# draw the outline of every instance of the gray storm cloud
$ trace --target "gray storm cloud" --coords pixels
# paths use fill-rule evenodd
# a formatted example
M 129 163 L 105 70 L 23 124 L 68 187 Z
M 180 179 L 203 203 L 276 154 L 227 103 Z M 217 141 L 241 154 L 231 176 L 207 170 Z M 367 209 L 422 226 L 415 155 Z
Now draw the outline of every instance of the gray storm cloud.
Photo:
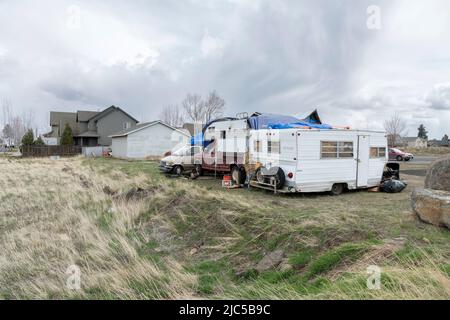
M 408 121 L 411 135 L 421 122 L 429 126 L 430 135 L 439 137 L 448 132 L 449 110 L 450 45 L 446 39 L 450 38 L 450 3 L 446 1 L 339 1 L 127 1 L 6 1 L 0 2 L 0 97 L 7 97 L 18 110 L 33 108 L 42 117 L 38 120 L 44 125 L 49 110 L 101 109 L 112 104 L 121 106 L 142 120 L 156 119 L 164 105 L 179 103 L 188 92 L 204 94 L 215 89 L 227 100 L 227 112 L 232 115 L 244 111 L 256 111 L 300 114 L 317 107 L 327 122 L 367 128 L 380 129 L 384 120 L 393 112 L 400 112 Z M 381 30 L 367 29 L 368 5 L 377 5 L 381 11 Z

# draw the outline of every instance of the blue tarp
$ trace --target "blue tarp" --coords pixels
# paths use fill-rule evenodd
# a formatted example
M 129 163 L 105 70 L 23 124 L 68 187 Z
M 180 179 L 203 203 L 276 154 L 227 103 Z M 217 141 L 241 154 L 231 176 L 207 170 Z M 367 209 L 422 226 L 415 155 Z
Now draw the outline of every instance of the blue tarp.
M 204 140 L 203 133 L 199 133 L 197 134 L 192 137 L 191 138 L 191 145 L 198 145 L 202 146 L 204 142 Z
M 274 129 L 282 129 L 301 128 L 308 127 L 312 128 L 321 129 L 332 129 L 332 126 L 331 126 L 327 124 L 318 124 L 302 121 L 298 121 L 298 122 L 283 124 L 285 123 L 270 123 L 267 128 Z
M 316 109 L 308 117 L 301 119 L 291 116 L 275 114 L 265 114 L 255 113 L 248 118 L 248 123 L 250 128 L 255 130 L 264 129 L 283 129 L 302 128 L 307 127 L 319 129 L 332 129 L 332 126 L 322 123 Z M 210 125 L 216 122 L 231 120 L 235 120 L 238 118 L 224 117 L 226 118 L 221 118 L 210 121 L 204 126 L 202 132 L 197 134 L 191 138 L 191 145 L 201 145 L 205 147 L 212 141 L 205 141 L 203 134 Z
M 256 130 L 269 128 L 269 124 L 286 124 L 293 123 L 301 121 L 301 120 L 295 117 L 291 116 L 282 115 L 274 114 L 260 114 L 256 115 L 250 116 L 248 120 L 250 128 Z

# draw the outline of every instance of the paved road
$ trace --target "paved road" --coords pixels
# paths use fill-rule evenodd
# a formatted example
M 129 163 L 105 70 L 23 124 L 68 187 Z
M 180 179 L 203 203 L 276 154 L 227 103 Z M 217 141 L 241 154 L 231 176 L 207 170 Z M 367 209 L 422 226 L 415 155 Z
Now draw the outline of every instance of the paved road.
M 415 156 L 413 160 L 406 162 L 402 162 L 400 163 L 423 164 L 429 164 L 438 158 L 439 157 L 433 156 Z M 399 162 L 395 160 L 394 160 L 390 160 L 390 162 Z

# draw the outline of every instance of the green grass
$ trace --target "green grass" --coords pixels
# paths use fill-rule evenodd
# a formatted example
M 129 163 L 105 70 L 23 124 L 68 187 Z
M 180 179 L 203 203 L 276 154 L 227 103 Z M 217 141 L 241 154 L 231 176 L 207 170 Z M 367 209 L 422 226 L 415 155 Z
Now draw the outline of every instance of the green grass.
M 289 260 L 292 265 L 297 268 L 301 268 L 306 266 L 311 260 L 314 254 L 310 249 L 304 249 L 304 250 L 294 253 L 290 256 Z
M 307 273 L 310 278 L 322 273 L 329 271 L 334 267 L 343 261 L 346 260 L 350 262 L 354 261 L 370 248 L 371 244 L 367 243 L 346 243 L 336 248 L 326 252 L 314 259 L 308 267 Z
M 155 194 L 145 199 L 143 208 L 122 236 L 135 248 L 138 256 L 152 261 L 163 270 L 169 258 L 179 263 L 182 269 L 197 278 L 191 294 L 202 298 L 243 298 L 254 299 L 277 298 L 293 299 L 306 298 L 391 298 L 398 294 L 442 296 L 437 280 L 430 280 L 430 289 L 421 282 L 416 267 L 434 271 L 434 264 L 446 277 L 450 277 L 450 267 L 444 258 L 450 256 L 450 231 L 422 224 L 411 216 L 410 191 L 416 185 L 410 184 L 407 190 L 399 194 L 370 193 L 363 191 L 349 192 L 335 198 L 325 194 L 277 195 L 264 191 L 240 189 L 232 190 L 222 189 L 220 181 L 176 179 L 167 177 L 159 172 L 156 161 L 128 161 L 113 159 L 83 159 L 84 166 L 102 174 L 123 179 L 124 172 L 129 185 L 154 188 Z M 382 282 L 384 292 L 367 292 L 365 266 L 357 272 L 347 272 L 348 268 L 358 263 L 360 258 L 388 240 L 397 237 L 405 238 L 405 245 L 376 261 L 384 270 Z M 164 291 L 172 279 L 130 278 L 126 285 L 137 295 L 148 298 L 168 298 Z M 110 232 L 115 223 L 115 214 L 107 210 L 112 206 L 108 202 L 81 204 L 79 209 L 90 214 L 103 232 Z M 292 268 L 282 269 L 278 267 L 260 273 L 256 272 L 256 265 L 268 252 L 281 249 L 284 253 L 283 265 L 289 264 Z M 108 249 L 121 261 L 132 264 L 133 258 L 125 253 L 120 241 L 110 241 Z M 90 298 L 115 299 L 115 295 L 102 286 L 86 290 Z M 407 285 L 417 284 L 418 288 L 408 289 Z

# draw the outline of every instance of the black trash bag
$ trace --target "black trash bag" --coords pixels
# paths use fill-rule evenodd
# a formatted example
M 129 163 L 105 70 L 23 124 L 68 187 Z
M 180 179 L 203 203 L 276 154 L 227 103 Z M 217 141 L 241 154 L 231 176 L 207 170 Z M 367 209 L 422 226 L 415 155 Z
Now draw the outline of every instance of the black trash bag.
M 407 184 L 404 182 L 400 180 L 392 179 L 390 179 L 383 182 L 380 187 L 380 190 L 387 193 L 397 193 L 401 192 L 406 188 Z

